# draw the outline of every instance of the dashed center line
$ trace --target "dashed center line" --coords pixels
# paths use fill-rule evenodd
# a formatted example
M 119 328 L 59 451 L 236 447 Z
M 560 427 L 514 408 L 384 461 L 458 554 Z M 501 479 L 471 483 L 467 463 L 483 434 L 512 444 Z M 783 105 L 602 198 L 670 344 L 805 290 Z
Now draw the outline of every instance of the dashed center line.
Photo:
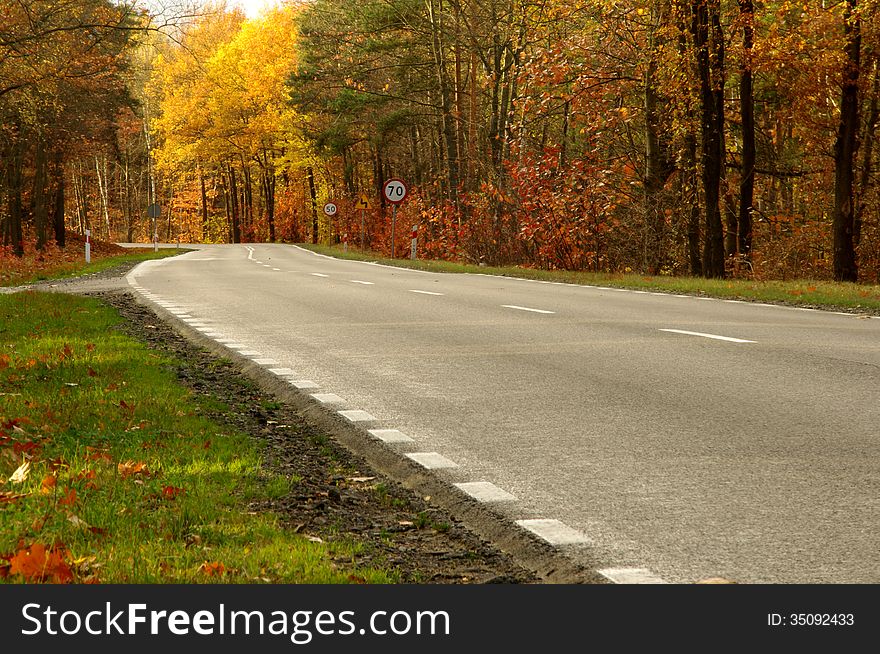
M 427 291 L 414 289 L 409 289 L 408 288 L 409 292 L 426 295 L 435 296 L 441 296 L 445 295 L 443 293 Z
M 372 282 L 360 280 L 349 280 L 353 283 L 364 285 L 374 285 L 374 283 Z
M 502 307 L 517 310 L 530 312 L 542 314 L 555 314 L 555 312 L 553 311 L 539 309 L 514 305 L 501 305 Z
M 325 278 L 329 277 L 329 275 L 321 273 L 317 273 L 313 272 L 314 273 L 310 273 L 310 275 L 318 277 Z
M 659 331 L 667 332 L 700 337 L 737 343 L 756 343 L 756 341 L 737 338 L 711 334 L 690 331 L 673 329 L 660 329 Z

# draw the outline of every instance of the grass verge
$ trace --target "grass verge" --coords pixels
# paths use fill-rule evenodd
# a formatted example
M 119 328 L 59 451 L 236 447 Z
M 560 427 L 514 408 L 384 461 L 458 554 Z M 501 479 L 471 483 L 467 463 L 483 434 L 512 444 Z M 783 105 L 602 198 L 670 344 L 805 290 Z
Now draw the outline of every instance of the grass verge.
M 273 514 L 249 512 L 248 502 L 288 494 L 298 480 L 265 471 L 257 442 L 206 419 L 197 399 L 175 381 L 173 363 L 113 328 L 121 321 L 115 312 L 97 301 L 63 295 L 28 292 L 0 297 L 0 580 L 8 582 L 223 583 L 299 583 L 394 582 L 394 574 L 382 569 L 340 568 L 330 560 L 352 560 L 358 546 L 346 542 L 322 543 L 283 528 Z
M 33 255 L 20 259 L 9 256 L 0 258 L 0 286 L 17 286 L 47 280 L 68 278 L 101 272 L 118 266 L 174 256 L 186 251 L 181 249 L 162 249 L 156 252 L 150 249 L 138 249 L 122 254 L 93 256 L 91 263 L 86 264 L 81 252 L 71 259 L 69 252 L 62 256 L 54 256 L 39 260 Z
M 405 268 L 444 273 L 478 273 L 537 280 L 644 290 L 810 307 L 840 310 L 880 315 L 880 286 L 838 282 L 806 280 L 782 281 L 719 280 L 690 277 L 646 276 L 635 274 L 596 273 L 577 271 L 555 271 L 515 267 L 488 267 L 432 260 L 389 259 L 370 253 L 355 251 L 344 252 L 342 248 L 322 245 L 297 244 L 308 250 L 342 259 L 368 261 Z

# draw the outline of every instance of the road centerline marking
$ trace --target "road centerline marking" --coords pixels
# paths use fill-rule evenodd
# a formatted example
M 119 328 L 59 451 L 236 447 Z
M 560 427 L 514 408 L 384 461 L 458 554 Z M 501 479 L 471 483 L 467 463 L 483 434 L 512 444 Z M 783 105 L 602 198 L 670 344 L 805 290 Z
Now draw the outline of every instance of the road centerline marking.
M 329 277 L 329 275 L 321 273 L 313 272 L 309 274 L 317 277 L 325 278 Z
M 374 282 L 360 280 L 356 280 L 352 279 L 354 280 L 349 280 L 353 283 L 364 285 L 374 285 Z
M 737 338 L 705 333 L 684 330 L 672 329 L 659 329 L 659 331 L 700 337 L 736 343 L 755 343 L 758 341 Z
M 527 307 L 515 305 L 501 305 L 502 307 L 517 310 L 536 313 L 543 314 L 555 314 L 555 312 L 553 311 Z
M 441 293 L 415 289 L 408 289 L 408 291 L 413 293 L 434 296 L 442 296 L 445 294 Z

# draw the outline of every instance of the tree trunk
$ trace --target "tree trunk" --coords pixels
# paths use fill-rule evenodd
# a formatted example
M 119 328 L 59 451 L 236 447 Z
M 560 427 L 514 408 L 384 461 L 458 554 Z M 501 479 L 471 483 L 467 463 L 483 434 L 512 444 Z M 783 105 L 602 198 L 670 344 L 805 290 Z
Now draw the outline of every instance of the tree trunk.
M 262 171 L 263 181 L 263 191 L 269 235 L 269 241 L 274 243 L 276 239 L 276 231 L 274 211 L 275 207 L 274 194 L 275 196 L 275 176 L 271 169 L 266 168 Z
M 652 10 L 651 31 L 648 44 L 649 58 L 644 80 L 645 131 L 645 173 L 643 182 L 644 196 L 644 209 L 647 229 L 645 266 L 648 274 L 655 275 L 659 274 L 664 256 L 665 226 L 666 222 L 663 203 L 660 196 L 674 168 L 666 153 L 661 138 L 659 107 L 661 101 L 656 84 L 657 54 L 656 31 L 663 22 L 663 7 L 656 7 Z
M 871 180 L 873 169 L 873 144 L 875 137 L 877 123 L 880 118 L 880 104 L 878 104 L 878 95 L 880 95 L 880 72 L 877 68 L 877 62 L 875 58 L 873 66 L 870 101 L 862 144 L 862 163 L 858 188 L 858 201 L 854 217 L 853 234 L 853 242 L 855 247 L 860 246 L 863 216 L 867 208 L 867 198 L 872 184 Z
M 23 144 L 20 131 L 12 137 L 10 156 L 7 165 L 7 228 L 4 240 L 8 239 L 7 244 L 11 245 L 15 256 L 24 257 L 24 247 L 22 221 L 23 217 L 22 198 L 22 188 Z
M 53 173 L 55 177 L 55 193 L 53 203 L 53 221 L 54 234 L 56 243 L 59 247 L 64 248 L 66 244 L 65 213 L 65 178 L 63 161 L 61 149 L 56 149 L 54 159 Z
M 312 217 L 312 243 L 317 245 L 319 228 L 317 204 L 316 189 L 315 185 L 314 172 L 312 166 L 307 166 L 307 175 L 311 205 Z
M 693 0 L 692 32 L 697 53 L 697 63 L 700 85 L 702 151 L 702 181 L 705 204 L 705 217 L 706 231 L 703 250 L 703 275 L 710 278 L 720 278 L 724 276 L 724 231 L 720 208 L 720 183 L 724 161 L 723 142 L 724 115 L 723 110 L 723 84 L 724 46 L 719 17 L 719 0 Z
M 36 232 L 36 249 L 42 251 L 48 242 L 48 213 L 47 190 L 48 181 L 46 144 L 41 135 L 35 139 L 34 180 L 34 188 L 33 192 L 34 204 L 34 217 Z
M 846 59 L 843 78 L 840 118 L 834 150 L 835 168 L 834 199 L 832 222 L 834 249 L 833 274 L 836 281 L 857 281 L 858 273 L 853 240 L 854 214 L 853 184 L 854 180 L 853 162 L 857 147 L 857 133 L 859 125 L 859 101 L 858 92 L 861 40 L 860 20 L 854 14 L 858 0 L 846 0 L 844 33 Z
M 228 174 L 229 178 L 228 191 L 232 229 L 232 243 L 241 243 L 241 238 L 240 207 L 239 205 L 237 184 L 235 172 L 231 164 L 227 164 Z
M 454 205 L 458 205 L 459 163 L 458 144 L 456 140 L 456 126 L 452 110 L 453 104 L 445 58 L 444 46 L 441 37 L 443 28 L 442 21 L 442 0 L 428 0 L 428 9 L 432 35 L 432 50 L 440 97 L 441 122 L 443 139 L 445 150 L 446 175 L 448 187 L 447 191 L 450 199 Z
M 202 241 L 206 243 L 208 236 L 208 212 L 206 187 L 203 168 L 200 165 L 198 170 L 199 174 L 201 209 L 201 214 L 202 222 L 201 227 Z
M 751 259 L 752 239 L 752 216 L 754 208 L 754 192 L 756 153 L 752 62 L 754 11 L 752 0 L 739 0 L 741 17 L 743 22 L 743 59 L 740 82 L 740 105 L 743 145 L 739 211 L 738 242 L 739 254 L 747 260 Z

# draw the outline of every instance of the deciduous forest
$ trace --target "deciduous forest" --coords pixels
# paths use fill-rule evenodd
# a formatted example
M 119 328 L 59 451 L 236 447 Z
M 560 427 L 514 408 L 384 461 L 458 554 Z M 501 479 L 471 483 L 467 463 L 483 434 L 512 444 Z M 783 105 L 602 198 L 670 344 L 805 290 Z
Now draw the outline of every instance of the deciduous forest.
M 361 198 L 367 199 L 365 241 L 374 252 L 390 253 L 390 212 L 380 190 L 390 177 L 406 180 L 410 193 L 396 216 L 403 229 L 418 228 L 419 257 L 560 269 L 763 279 L 804 278 L 880 282 L 877 122 L 880 117 L 880 14 L 876 0 L 580 0 L 319 0 L 284 2 L 250 20 L 233 5 L 169 6 L 100 0 L 0 0 L 0 217 L 5 257 L 64 247 L 66 233 L 90 231 L 101 240 L 207 242 L 300 241 L 360 245 Z M 340 209 L 331 219 L 320 208 L 331 199 Z M 162 207 L 158 219 L 147 215 L 151 203 Z

